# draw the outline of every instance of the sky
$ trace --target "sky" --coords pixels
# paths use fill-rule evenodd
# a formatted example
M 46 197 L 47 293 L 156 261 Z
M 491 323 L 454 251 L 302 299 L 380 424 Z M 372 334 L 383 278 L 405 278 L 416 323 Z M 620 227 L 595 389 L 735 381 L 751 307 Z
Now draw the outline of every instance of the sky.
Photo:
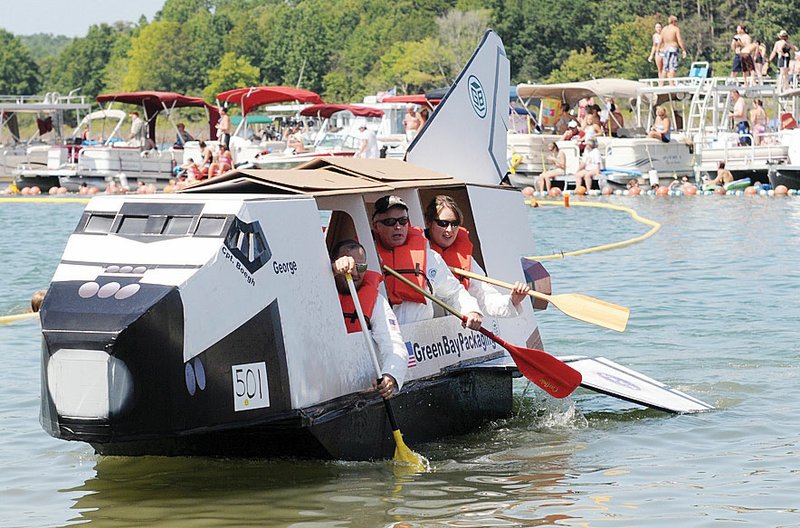
M 89 26 L 105 22 L 112 23 L 121 20 L 135 22 L 143 15 L 152 20 L 155 14 L 164 5 L 164 0 L 0 0 L 0 27 L 18 36 L 39 33 L 50 33 L 56 35 L 65 35 L 70 37 L 86 36 Z

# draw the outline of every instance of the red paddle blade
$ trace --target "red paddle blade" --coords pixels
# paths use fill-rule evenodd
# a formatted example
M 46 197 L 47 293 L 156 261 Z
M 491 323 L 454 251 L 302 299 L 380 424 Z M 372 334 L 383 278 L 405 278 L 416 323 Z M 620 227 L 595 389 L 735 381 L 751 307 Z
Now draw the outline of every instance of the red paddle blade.
M 580 384 L 582 380 L 581 373 L 555 357 L 541 350 L 515 346 L 498 337 L 481 326 L 480 332 L 505 348 L 510 354 L 522 374 L 528 379 L 554 397 L 563 398 L 572 393 Z

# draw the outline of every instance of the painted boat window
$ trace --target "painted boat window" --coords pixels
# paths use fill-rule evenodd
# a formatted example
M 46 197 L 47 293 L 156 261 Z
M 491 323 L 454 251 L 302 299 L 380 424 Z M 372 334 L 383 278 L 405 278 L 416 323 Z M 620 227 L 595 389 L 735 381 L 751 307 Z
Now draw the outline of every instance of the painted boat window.
M 161 216 L 124 216 L 118 227 L 117 233 L 129 235 L 139 235 L 143 234 L 152 235 L 160 235 L 163 229 L 167 217 Z
M 88 233 L 105 234 L 110 232 L 115 216 L 114 214 L 104 215 L 92 214 L 88 219 L 82 232 Z
M 204 216 L 201 217 L 194 235 L 202 236 L 215 237 L 222 236 L 223 230 L 226 224 L 226 217 L 210 217 Z
M 188 234 L 194 218 L 190 216 L 175 216 L 173 217 L 168 217 L 164 232 L 165 235 L 184 235 Z

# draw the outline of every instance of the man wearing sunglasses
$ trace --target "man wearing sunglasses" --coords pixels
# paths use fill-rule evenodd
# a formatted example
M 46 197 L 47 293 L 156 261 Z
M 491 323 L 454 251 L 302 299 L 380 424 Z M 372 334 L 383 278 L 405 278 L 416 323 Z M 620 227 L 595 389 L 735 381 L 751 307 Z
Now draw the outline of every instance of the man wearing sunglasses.
M 440 255 L 431 249 L 421 229 L 410 225 L 407 205 L 399 196 L 389 195 L 381 198 L 376 202 L 372 220 L 379 255 L 383 264 L 404 275 L 407 279 L 453 306 L 466 317 L 465 327 L 476 330 L 482 325 L 482 314 L 475 298 L 470 295 L 453 275 Z M 433 306 L 428 299 L 392 276 L 386 275 L 385 285 L 389 300 L 401 324 L 434 318 Z
M 408 357 L 397 319 L 385 297 L 379 293 L 378 287 L 383 278 L 381 274 L 367 269 L 365 249 L 356 240 L 348 239 L 338 242 L 332 249 L 330 255 L 337 289 L 348 333 L 362 332 L 353 299 L 346 281 L 347 273 L 351 275 L 358 294 L 358 299 L 382 362 L 382 374 L 380 383 L 374 382 L 373 387 L 387 400 L 400 390 L 405 379 Z
M 433 250 L 440 254 L 448 266 L 466 270 L 482 275 L 486 274 L 472 257 L 473 245 L 469 237 L 469 232 L 463 225 L 463 213 L 451 196 L 439 195 L 432 199 L 424 213 L 427 228 L 425 233 Z M 489 284 L 464 277 L 461 281 L 465 288 L 478 302 L 484 313 L 496 317 L 515 317 L 522 313 L 521 304 L 531 289 L 529 285 L 521 282 L 516 282 L 510 294 L 502 294 Z

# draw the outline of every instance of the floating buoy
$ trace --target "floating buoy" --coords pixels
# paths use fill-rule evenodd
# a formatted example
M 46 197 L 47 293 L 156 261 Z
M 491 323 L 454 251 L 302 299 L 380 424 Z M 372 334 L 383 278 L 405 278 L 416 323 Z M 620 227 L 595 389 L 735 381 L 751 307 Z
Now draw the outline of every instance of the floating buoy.
M 561 191 L 560 189 L 556 187 L 552 187 L 548 193 L 550 197 L 556 197 L 561 195 Z
M 530 198 L 534 194 L 534 190 L 532 187 L 528 186 L 522 189 L 522 194 L 526 197 Z
M 788 194 L 788 189 L 785 185 L 779 185 L 775 188 L 774 193 L 777 196 L 784 196 Z

